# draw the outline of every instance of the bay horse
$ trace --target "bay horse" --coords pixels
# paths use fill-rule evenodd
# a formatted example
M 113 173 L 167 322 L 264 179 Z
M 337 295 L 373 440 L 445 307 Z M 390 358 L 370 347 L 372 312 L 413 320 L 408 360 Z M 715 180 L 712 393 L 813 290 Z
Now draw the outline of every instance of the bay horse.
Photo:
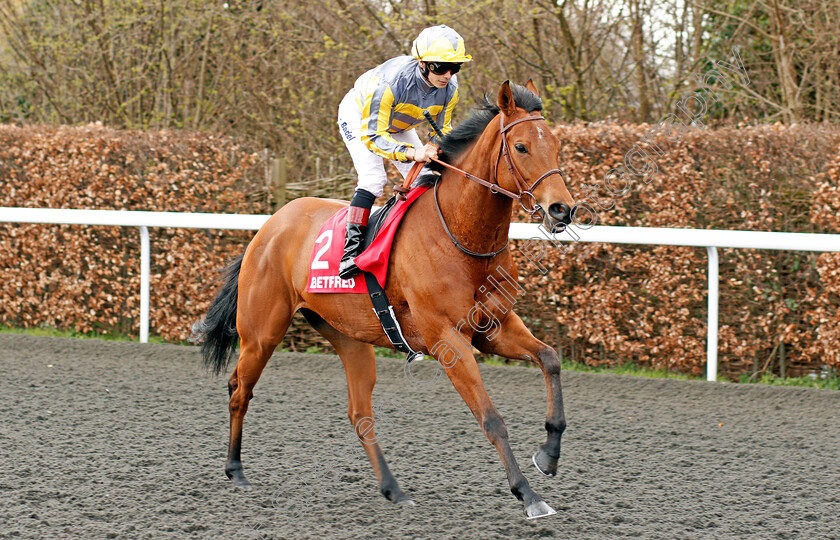
M 472 349 L 506 358 L 536 362 L 543 371 L 547 390 L 546 440 L 531 459 L 541 473 L 555 476 L 566 422 L 561 391 L 561 364 L 555 349 L 535 338 L 515 313 L 497 304 L 487 308 L 501 325 L 491 337 L 462 322 L 479 297 L 479 289 L 494 269 L 501 268 L 515 280 L 518 275 L 507 244 L 514 199 L 533 215 L 538 213 L 547 229 L 555 232 L 571 222 L 574 203 L 558 167 L 560 143 L 541 115 L 542 103 L 531 80 L 524 87 L 506 82 L 500 88 L 496 104 L 486 103 L 440 141 L 440 164 L 434 164 L 439 174 L 422 176 L 416 183 L 435 184 L 412 204 L 395 236 L 385 291 L 409 346 L 442 362 L 449 379 L 473 413 L 483 431 L 500 455 L 512 493 L 523 503 L 528 519 L 556 513 L 531 488 L 512 454 L 505 423 L 485 390 Z M 243 421 L 255 386 L 270 356 L 283 338 L 296 311 L 300 310 L 308 322 L 335 347 L 345 369 L 348 388 L 348 416 L 355 429 L 362 419 L 373 418 L 372 394 L 376 380 L 374 345 L 393 348 L 374 313 L 368 295 L 307 293 L 309 258 L 321 226 L 348 202 L 314 198 L 299 198 L 279 209 L 256 234 L 241 257 L 226 269 L 222 285 L 206 316 L 193 327 L 193 334 L 201 342 L 205 364 L 217 374 L 224 370 L 241 339 L 239 360 L 229 380 L 230 437 L 225 472 L 236 487 L 250 488 L 241 461 Z M 366 431 L 364 448 L 384 496 L 394 503 L 414 505 L 399 487 L 386 462 L 372 431 Z M 445 340 L 456 350 L 434 347 Z M 454 364 L 444 353 L 460 357 Z M 487 322 L 476 319 L 479 327 Z

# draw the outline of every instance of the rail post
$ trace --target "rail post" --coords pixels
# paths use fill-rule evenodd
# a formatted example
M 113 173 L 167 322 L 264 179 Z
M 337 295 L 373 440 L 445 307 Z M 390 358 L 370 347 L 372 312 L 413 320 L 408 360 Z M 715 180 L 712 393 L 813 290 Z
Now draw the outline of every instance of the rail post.
M 150 297 L 150 244 L 148 227 L 144 226 L 140 226 L 141 248 L 141 289 L 140 312 L 140 343 L 148 343 L 149 327 Z
M 709 259 L 708 274 L 708 310 L 707 333 L 707 381 L 717 381 L 718 349 L 718 316 L 719 294 L 719 264 L 717 247 L 706 247 Z

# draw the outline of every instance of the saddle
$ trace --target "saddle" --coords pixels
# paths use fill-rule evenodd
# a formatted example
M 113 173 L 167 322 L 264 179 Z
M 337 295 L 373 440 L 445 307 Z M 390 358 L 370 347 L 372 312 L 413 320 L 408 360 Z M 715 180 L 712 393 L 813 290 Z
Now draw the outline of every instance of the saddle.
M 369 217 L 368 223 L 361 251 L 364 252 L 371 244 L 378 234 L 385 222 L 387 217 L 394 208 L 398 198 L 394 196 L 380 208 L 374 211 Z
M 360 271 L 372 273 L 381 287 L 384 287 L 386 283 L 389 259 L 394 237 L 403 217 L 414 201 L 426 191 L 429 187 L 419 187 L 411 190 L 407 200 L 403 201 L 392 199 L 381 209 L 376 211 L 369 219 L 365 242 L 365 247 L 362 253 L 355 258 L 355 262 Z

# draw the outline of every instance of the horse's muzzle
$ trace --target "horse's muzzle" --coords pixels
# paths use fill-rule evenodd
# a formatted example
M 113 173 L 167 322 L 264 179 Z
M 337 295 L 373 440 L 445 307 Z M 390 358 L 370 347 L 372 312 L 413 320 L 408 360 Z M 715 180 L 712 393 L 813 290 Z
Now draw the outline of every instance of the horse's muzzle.
M 552 219 L 556 221 L 558 224 L 569 225 L 572 220 L 572 213 L 573 211 L 567 204 L 560 202 L 549 205 L 548 212 Z

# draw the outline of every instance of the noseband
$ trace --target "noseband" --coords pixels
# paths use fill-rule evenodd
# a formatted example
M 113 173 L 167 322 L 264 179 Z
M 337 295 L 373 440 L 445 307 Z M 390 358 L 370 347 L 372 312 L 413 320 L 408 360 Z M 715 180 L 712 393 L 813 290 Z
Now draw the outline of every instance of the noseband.
M 432 161 L 452 170 L 464 177 L 486 187 L 493 193 L 499 193 L 519 202 L 522 208 L 533 218 L 538 211 L 545 217 L 545 211 L 538 203 L 532 191 L 546 178 L 554 174 L 559 174 L 565 181 L 565 177 L 559 168 L 550 170 L 541 175 L 532 185 L 526 188 L 527 184 L 513 161 L 507 139 L 507 133 L 513 126 L 522 122 L 537 120 L 544 120 L 544 116 L 528 116 L 514 121 L 508 124 L 504 123 L 504 115 L 500 112 L 500 128 L 501 140 L 500 151 L 494 166 L 493 178 L 497 178 L 498 163 L 503 155 L 506 165 L 517 186 L 519 194 L 505 189 L 495 183 L 479 178 L 450 164 L 433 157 Z M 499 254 L 507 248 L 508 242 L 500 249 L 494 252 L 480 253 L 469 250 L 454 238 L 444 220 L 437 197 L 437 181 L 434 186 L 434 195 L 437 211 L 445 230 L 452 241 L 461 251 L 471 256 L 479 258 L 492 258 Z M 530 198 L 532 203 L 530 210 L 523 201 L 526 196 Z

